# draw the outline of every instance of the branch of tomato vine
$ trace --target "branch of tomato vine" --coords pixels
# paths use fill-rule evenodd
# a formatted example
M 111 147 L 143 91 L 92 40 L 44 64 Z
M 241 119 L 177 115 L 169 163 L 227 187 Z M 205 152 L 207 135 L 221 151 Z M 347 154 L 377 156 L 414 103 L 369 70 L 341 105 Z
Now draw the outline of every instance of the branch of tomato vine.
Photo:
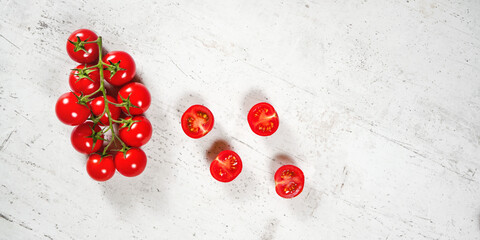
M 97 43 L 99 50 L 99 63 L 89 68 L 98 68 L 100 77 L 100 85 L 99 89 L 92 93 L 84 97 L 89 98 L 101 91 L 103 96 L 104 103 L 104 112 L 95 119 L 98 122 L 102 116 L 106 113 L 108 118 L 109 126 L 102 132 L 105 133 L 108 131 L 111 131 L 112 137 L 109 142 L 105 147 L 103 151 L 102 156 L 106 156 L 106 154 L 111 145 L 115 140 L 115 138 L 121 143 L 122 147 L 121 151 L 126 152 L 129 148 L 120 138 L 115 132 L 115 130 L 113 126 L 113 122 L 123 122 L 112 119 L 111 113 L 109 109 L 109 103 L 111 103 L 107 98 L 107 94 L 105 89 L 105 85 L 104 80 L 105 82 L 103 71 L 105 67 L 111 67 L 111 65 L 106 63 L 102 61 L 102 38 L 100 35 L 97 40 L 90 42 L 85 43 Z M 123 105 L 112 103 L 116 106 L 123 106 Z

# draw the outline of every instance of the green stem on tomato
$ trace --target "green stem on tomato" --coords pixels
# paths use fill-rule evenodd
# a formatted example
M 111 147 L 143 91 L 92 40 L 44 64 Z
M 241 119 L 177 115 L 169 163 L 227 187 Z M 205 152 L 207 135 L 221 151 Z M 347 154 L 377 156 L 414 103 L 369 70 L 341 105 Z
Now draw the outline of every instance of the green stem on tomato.
M 123 121 L 119 121 L 119 120 L 112 119 L 113 122 L 121 124 L 121 123 L 125 123 Z
M 99 65 L 100 63 L 104 66 L 110 67 L 113 66 L 109 64 L 104 62 L 101 60 L 99 61 Z
M 110 66 L 110 65 L 103 62 L 102 59 L 102 38 L 100 35 L 97 40 L 93 42 L 97 43 L 99 50 L 99 60 L 97 65 L 95 66 L 99 68 L 100 80 L 100 88 L 94 93 L 90 95 L 92 95 L 98 92 L 99 91 L 101 91 L 104 99 L 104 107 L 105 105 L 104 112 L 99 117 L 103 116 L 106 112 L 108 117 L 109 122 L 109 126 L 107 129 L 111 131 L 112 135 L 112 137 L 110 141 L 104 149 L 103 152 L 103 156 L 107 152 L 109 148 L 115 139 L 116 137 L 124 148 L 128 148 L 124 142 L 115 134 L 115 130 L 113 126 L 113 120 L 108 106 L 110 102 L 108 101 L 104 82 L 103 66 Z
M 107 103 L 114 105 L 118 107 L 124 107 L 124 104 L 120 104 L 108 101 L 110 102 Z
M 100 87 L 99 89 L 98 89 L 92 93 L 88 95 L 84 96 L 88 98 L 89 98 L 101 91 Z
M 98 64 L 96 65 L 95 65 L 88 67 L 83 68 L 83 69 L 88 70 L 89 69 L 98 68 Z

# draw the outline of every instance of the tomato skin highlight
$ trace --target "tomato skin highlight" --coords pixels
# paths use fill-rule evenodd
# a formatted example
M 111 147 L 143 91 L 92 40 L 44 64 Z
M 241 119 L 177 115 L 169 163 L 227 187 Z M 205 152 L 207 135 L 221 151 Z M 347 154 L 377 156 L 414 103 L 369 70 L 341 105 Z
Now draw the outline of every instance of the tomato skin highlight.
M 250 127 L 254 133 L 260 136 L 269 136 L 276 132 L 279 126 L 279 118 L 277 113 L 273 106 L 266 102 L 262 102 L 253 106 L 250 110 L 247 117 L 248 122 Z
M 101 116 L 99 115 L 103 113 L 103 115 L 100 119 L 100 123 L 104 126 L 109 125 L 108 113 L 104 112 L 105 105 L 104 101 L 104 97 L 103 96 L 99 96 L 89 102 L 89 105 L 92 111 L 92 113 L 96 116 Z M 121 111 L 120 108 L 110 103 L 108 105 L 111 116 L 113 120 L 118 120 L 120 116 Z M 116 99 L 111 96 L 107 95 L 107 100 L 111 102 L 116 103 Z
M 71 142 L 73 147 L 79 152 L 85 154 L 89 154 L 93 153 L 97 151 L 101 148 L 103 144 L 103 140 L 97 139 L 94 145 L 93 138 L 90 137 L 93 133 L 94 130 L 96 134 L 102 130 L 98 125 L 94 126 L 93 122 L 88 121 L 74 128 L 71 134 Z M 100 136 L 103 138 L 103 135 Z
M 230 182 L 233 180 L 241 173 L 243 166 L 241 159 L 238 154 L 230 150 L 226 150 L 219 153 L 217 157 L 213 160 L 210 166 L 210 172 L 214 179 L 221 182 Z
M 134 78 L 136 70 L 136 66 L 134 61 L 132 57 L 128 53 L 121 51 L 113 51 L 108 53 L 103 57 L 103 61 L 107 64 L 118 64 L 118 67 L 125 70 L 120 70 L 116 71 L 113 75 L 109 70 L 104 70 L 104 76 L 106 81 L 115 86 L 120 86 L 126 84 Z
M 88 95 L 94 92 L 100 88 L 100 77 L 99 73 L 98 68 L 92 68 L 88 74 L 89 79 L 85 77 L 81 78 L 80 76 L 74 74 L 78 74 L 80 72 L 77 70 L 72 70 L 69 76 L 69 84 L 71 88 L 74 92 L 81 93 L 84 95 Z M 84 69 L 86 65 L 79 65 L 75 68 L 78 69 Z M 92 65 L 87 65 L 87 67 L 90 67 L 94 65 Z
M 284 165 L 277 170 L 274 177 L 276 186 L 275 187 L 277 193 L 280 197 L 287 198 L 293 198 L 299 195 L 303 191 L 304 183 L 304 175 L 301 169 L 293 165 Z
M 83 123 L 87 120 L 90 115 L 90 111 L 88 107 L 84 105 L 78 103 L 78 98 L 75 96 L 81 96 L 77 93 L 68 92 L 61 95 L 57 101 L 55 108 L 56 114 L 59 120 L 63 123 L 68 125 L 75 126 Z
M 91 154 L 88 158 L 87 162 L 86 167 L 87 172 L 91 178 L 97 181 L 106 181 L 113 177 L 113 176 L 115 172 L 115 167 L 114 163 L 113 158 L 111 155 L 102 157 L 98 154 Z
M 116 168 L 118 172 L 127 177 L 133 177 L 137 176 L 143 172 L 146 166 L 147 160 L 146 153 L 145 155 L 144 151 L 138 148 L 131 148 L 125 152 L 125 156 L 123 152 L 117 152 L 114 158 Z
M 98 37 L 93 31 L 86 29 L 78 29 L 71 34 L 68 39 L 66 47 L 67 52 L 71 59 L 79 63 L 85 64 L 89 64 L 97 62 L 99 57 L 99 51 L 97 43 L 89 43 L 84 45 L 84 50 L 75 51 L 75 45 L 69 41 L 77 42 L 79 37 L 81 41 L 94 41 L 98 39 Z
M 125 99 L 129 98 L 132 105 L 138 107 L 130 107 L 129 110 L 130 114 L 135 115 L 139 115 L 144 113 L 149 107 L 151 103 L 151 97 L 150 93 L 146 87 L 140 83 L 134 82 L 126 85 L 121 88 L 118 93 L 117 100 L 118 103 L 123 103 L 122 98 Z M 122 111 L 128 114 L 127 108 L 121 107 Z
M 185 134 L 190 137 L 196 139 L 200 138 L 204 136 L 210 132 L 213 128 L 214 124 L 214 117 L 211 111 L 207 107 L 200 105 L 193 105 L 186 110 L 182 116 L 181 121 L 182 128 Z
M 124 120 L 130 120 L 137 121 L 132 124 L 129 129 L 124 123 L 120 124 L 120 128 L 118 132 L 120 137 L 123 142 L 129 146 L 136 147 L 140 147 L 146 144 L 150 139 L 152 135 L 152 126 L 150 122 L 146 117 L 142 116 L 135 116 L 133 117 L 128 117 Z

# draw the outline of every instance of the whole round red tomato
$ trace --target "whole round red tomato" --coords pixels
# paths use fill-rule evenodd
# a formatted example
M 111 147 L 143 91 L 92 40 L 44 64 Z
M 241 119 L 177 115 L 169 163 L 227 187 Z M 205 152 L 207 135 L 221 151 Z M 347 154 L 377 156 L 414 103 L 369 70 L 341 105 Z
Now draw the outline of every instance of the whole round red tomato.
M 217 157 L 212 161 L 210 168 L 211 175 L 217 180 L 221 182 L 229 182 L 236 178 L 240 174 L 242 170 L 242 162 L 238 154 L 230 150 L 226 150 L 219 153 Z
M 248 122 L 250 127 L 255 134 L 262 136 L 269 136 L 273 134 L 277 130 L 279 126 L 279 119 L 278 115 L 273 106 L 265 102 L 263 102 L 255 105 L 251 108 L 248 114 Z
M 97 181 L 104 181 L 108 180 L 114 175 L 115 171 L 115 167 L 112 155 L 104 156 L 102 159 L 101 155 L 97 154 L 91 154 L 88 158 L 87 162 L 86 167 L 87 172 L 91 178 Z
M 100 77 L 99 73 L 98 68 L 86 69 L 85 70 L 85 65 L 78 65 L 75 69 L 71 71 L 69 78 L 69 84 L 71 88 L 74 92 L 83 93 L 84 95 L 88 95 L 94 92 L 99 89 L 100 85 Z M 86 67 L 90 67 L 94 65 L 87 65 Z
M 295 197 L 301 193 L 303 189 L 304 185 L 304 175 L 301 169 L 293 165 L 284 165 L 277 170 L 274 176 L 276 186 L 275 188 L 278 195 L 284 198 L 291 198 Z
M 151 101 L 151 96 L 147 88 L 141 83 L 134 82 L 126 85 L 121 88 L 118 93 L 117 99 L 118 103 L 127 103 L 127 107 L 123 107 L 121 108 L 125 113 L 133 115 L 139 115 L 144 113 L 149 108 Z
M 103 116 L 100 119 L 100 123 L 103 125 L 109 125 L 109 121 L 108 114 L 103 110 L 105 109 L 104 98 L 103 96 L 99 96 L 94 99 L 90 102 L 89 103 L 90 109 L 91 107 L 92 113 L 96 116 L 100 116 L 103 112 Z M 112 120 L 118 120 L 120 116 L 121 111 L 120 108 L 110 103 L 108 105 Z M 107 95 L 107 100 L 110 102 L 117 103 L 115 98 L 111 96 Z
M 125 176 L 130 177 L 137 176 L 143 172 L 146 166 L 147 160 L 146 154 L 141 149 L 137 148 L 131 148 L 124 153 L 122 152 L 117 152 L 114 159 L 116 168 L 118 172 Z
M 147 143 L 150 139 L 152 135 L 152 126 L 150 122 L 146 117 L 142 116 L 135 116 L 133 117 L 128 117 L 124 120 L 128 120 L 132 119 L 134 121 L 131 125 L 123 123 L 121 125 L 120 123 L 119 136 L 123 142 L 129 146 L 138 147 L 142 146 Z
M 104 69 L 104 74 L 105 80 L 111 84 L 116 86 L 120 86 L 130 81 L 134 78 L 136 70 L 136 66 L 134 61 L 132 57 L 128 53 L 121 51 L 113 51 L 106 54 L 103 58 L 103 62 L 110 65 L 105 71 Z
M 85 44 L 85 42 L 89 42 L 97 40 L 98 36 L 92 31 L 87 29 L 80 29 L 75 31 L 69 36 L 66 47 L 67 52 L 71 59 L 77 62 L 85 64 L 94 63 L 98 60 L 99 55 L 99 51 L 97 43 L 89 43 Z
M 60 96 L 56 103 L 55 109 L 58 119 L 63 123 L 68 125 L 75 126 L 85 122 L 88 118 L 90 116 L 90 112 L 89 108 L 85 105 L 78 103 L 78 98 L 76 97 L 81 95 L 80 94 L 69 92 Z
M 200 105 L 193 105 L 185 111 L 186 112 L 182 115 L 181 122 L 182 128 L 186 135 L 190 137 L 195 139 L 200 138 L 204 136 L 211 131 L 214 125 L 214 117 L 211 111 L 207 107 Z
M 103 134 L 100 135 L 101 129 L 98 125 L 94 126 L 93 122 L 88 121 L 74 128 L 71 134 L 71 141 L 72 145 L 78 152 L 86 154 L 90 154 L 96 152 L 102 147 L 103 143 Z

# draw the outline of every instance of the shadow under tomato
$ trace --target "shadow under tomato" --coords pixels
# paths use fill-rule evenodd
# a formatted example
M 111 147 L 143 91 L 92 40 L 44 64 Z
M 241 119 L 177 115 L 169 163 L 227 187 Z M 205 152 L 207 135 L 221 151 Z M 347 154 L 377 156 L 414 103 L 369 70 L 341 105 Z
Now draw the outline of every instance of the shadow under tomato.
M 251 89 L 244 97 L 242 113 L 243 116 L 247 117 L 248 113 L 253 106 L 258 103 L 263 102 L 268 102 L 269 98 L 264 94 L 262 90 L 258 89 Z
M 209 163 L 210 163 L 217 157 L 219 153 L 226 150 L 230 150 L 232 149 L 231 146 L 226 140 L 222 139 L 217 139 L 211 144 L 210 148 L 206 150 L 205 155 L 208 162 Z
M 178 118 L 180 122 L 181 117 L 186 110 L 193 105 L 202 105 L 210 109 L 211 111 L 211 108 L 207 105 L 205 103 L 204 98 L 199 95 L 195 93 L 186 93 L 184 96 L 177 100 L 175 106 L 178 113 Z M 213 113 L 214 115 L 215 117 L 215 113 Z
M 274 174 L 281 166 L 286 165 L 296 165 L 296 161 L 292 157 L 287 154 L 283 153 L 279 153 L 281 154 L 277 154 L 273 159 L 270 164 L 270 171 Z M 272 181 L 274 181 L 274 178 L 272 174 Z
M 169 159 L 172 154 L 169 152 L 160 153 L 160 151 L 153 151 L 150 149 L 143 149 L 147 156 L 147 165 L 144 171 L 139 175 L 135 177 L 126 177 L 122 175 L 117 171 L 111 179 L 103 183 L 98 183 L 102 186 L 104 195 L 112 205 L 122 213 L 128 216 L 133 215 L 138 211 L 149 212 L 152 214 L 157 214 L 167 208 L 169 201 L 169 193 L 170 187 L 168 184 L 171 173 L 170 168 L 163 164 L 162 159 Z

